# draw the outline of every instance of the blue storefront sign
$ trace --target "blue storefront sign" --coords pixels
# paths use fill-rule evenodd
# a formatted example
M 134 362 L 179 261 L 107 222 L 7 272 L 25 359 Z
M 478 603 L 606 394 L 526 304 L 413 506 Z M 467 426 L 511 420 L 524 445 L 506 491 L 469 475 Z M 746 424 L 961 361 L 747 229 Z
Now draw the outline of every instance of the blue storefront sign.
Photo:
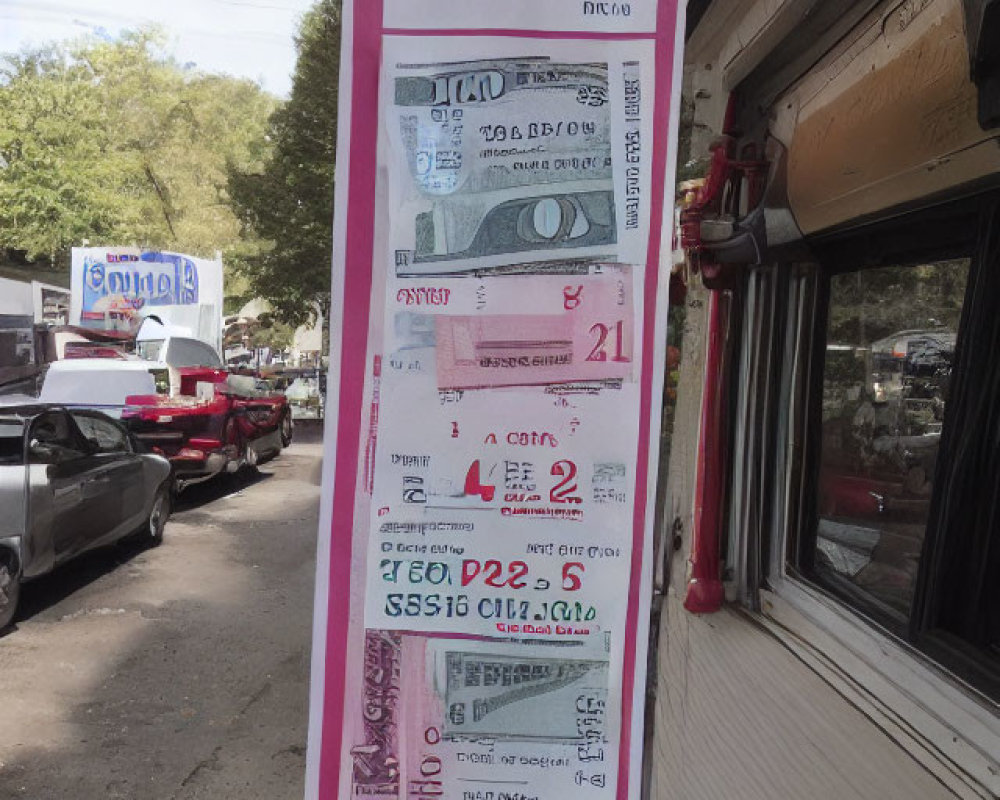
M 84 319 L 96 312 L 104 312 L 102 300 L 106 298 L 120 299 L 135 309 L 153 306 L 197 305 L 199 301 L 199 277 L 197 265 L 189 258 L 179 254 L 155 252 L 144 252 L 140 254 L 106 253 L 103 258 L 91 255 L 84 258 L 82 309 Z

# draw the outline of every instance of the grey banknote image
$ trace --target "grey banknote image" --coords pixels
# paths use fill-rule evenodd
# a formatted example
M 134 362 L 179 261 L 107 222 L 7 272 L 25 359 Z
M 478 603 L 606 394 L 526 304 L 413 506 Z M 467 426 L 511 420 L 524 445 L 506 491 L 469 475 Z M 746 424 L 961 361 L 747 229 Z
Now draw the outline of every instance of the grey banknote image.
M 577 93 L 582 103 L 603 106 L 607 101 L 607 64 L 578 64 L 556 63 L 545 57 L 529 57 L 415 65 L 399 65 L 401 71 L 412 70 L 418 74 L 403 74 L 395 79 L 395 103 L 400 106 L 417 107 L 434 107 L 492 102 L 519 92 L 527 92 L 549 89 L 569 90 Z
M 394 240 L 398 277 L 476 272 L 531 261 L 565 260 L 571 256 L 612 258 L 618 237 L 612 159 L 608 67 L 601 63 L 561 64 L 543 58 L 515 58 L 451 64 L 396 65 L 394 82 L 397 164 L 397 194 L 401 204 Z
M 445 653 L 446 671 L 444 734 L 451 737 L 486 737 L 510 741 L 526 740 L 577 743 L 587 735 L 587 728 L 595 723 L 595 709 L 600 709 L 600 723 L 603 728 L 603 711 L 607 701 L 608 662 L 603 660 L 487 654 L 482 652 L 449 651 Z
M 521 197 L 500 202 L 488 210 L 478 224 L 468 219 L 475 211 L 471 204 L 438 202 L 433 210 L 422 213 L 416 218 L 416 247 L 413 261 L 417 264 L 439 261 L 467 260 L 479 257 L 536 250 L 551 250 L 613 244 L 617 241 L 613 190 L 548 193 L 534 197 Z M 462 240 L 470 235 L 471 241 Z

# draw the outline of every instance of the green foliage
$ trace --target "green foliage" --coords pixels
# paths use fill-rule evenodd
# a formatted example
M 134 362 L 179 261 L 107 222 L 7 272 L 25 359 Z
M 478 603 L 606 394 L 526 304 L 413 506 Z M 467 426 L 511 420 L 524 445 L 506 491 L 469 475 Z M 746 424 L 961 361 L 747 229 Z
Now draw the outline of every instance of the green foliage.
M 233 163 L 229 176 L 229 194 L 245 232 L 262 240 L 258 246 L 246 246 L 229 254 L 236 267 L 246 278 L 252 295 L 267 299 L 278 318 L 294 326 L 309 321 L 318 307 L 325 320 L 329 306 L 333 208 L 341 18 L 340 0 L 319 0 L 304 18 L 297 39 L 298 56 L 290 101 L 273 114 L 270 121 L 271 156 L 263 170 L 250 170 Z
M 258 317 L 258 324 L 250 335 L 250 344 L 251 348 L 267 347 L 273 350 L 287 350 L 293 344 L 295 329 L 275 318 L 271 313 L 265 312 Z
M 878 340 L 901 331 L 941 329 L 957 332 L 963 303 L 968 272 L 968 260 L 941 262 L 910 267 L 889 267 L 842 274 L 834 277 L 831 282 L 828 342 L 865 347 Z
M 266 123 L 279 102 L 250 81 L 186 71 L 170 59 L 157 54 L 161 38 L 154 29 L 127 33 L 114 42 L 89 40 L 0 57 L 0 237 L 0 248 L 23 253 L 28 260 L 67 265 L 69 248 L 83 244 L 160 247 L 209 256 L 236 246 L 241 240 L 240 226 L 229 206 L 226 191 L 226 167 L 257 168 L 267 156 Z

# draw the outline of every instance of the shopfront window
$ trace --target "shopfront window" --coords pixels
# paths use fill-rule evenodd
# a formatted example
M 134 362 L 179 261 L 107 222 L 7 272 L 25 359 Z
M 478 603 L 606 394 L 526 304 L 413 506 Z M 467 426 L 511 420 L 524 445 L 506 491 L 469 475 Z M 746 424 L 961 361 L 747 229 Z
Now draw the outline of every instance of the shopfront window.
M 830 282 L 822 393 L 822 412 L 818 494 L 818 520 L 812 561 L 816 577 L 836 592 L 903 625 L 911 614 L 931 505 L 937 461 L 970 261 L 962 259 L 911 266 L 891 266 L 834 275 Z

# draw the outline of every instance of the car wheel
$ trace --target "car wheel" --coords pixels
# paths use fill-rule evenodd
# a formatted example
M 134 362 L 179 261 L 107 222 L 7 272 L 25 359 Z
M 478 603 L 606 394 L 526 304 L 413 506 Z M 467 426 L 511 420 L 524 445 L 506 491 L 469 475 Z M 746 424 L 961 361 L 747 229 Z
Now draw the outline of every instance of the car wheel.
M 146 532 L 150 546 L 157 546 L 163 542 L 164 529 L 171 510 L 171 495 L 169 485 L 165 483 L 157 490 L 146 525 Z
M 231 417 L 226 422 L 223 431 L 223 443 L 227 461 L 225 467 L 225 471 L 231 474 L 237 472 L 242 465 L 242 460 L 245 454 L 237 421 L 235 418 Z
M 247 442 L 244 449 L 244 454 L 242 464 L 254 471 L 257 467 L 259 459 L 257 451 L 250 442 Z
M 280 431 L 282 447 L 286 448 L 291 444 L 293 437 L 293 423 L 292 416 L 290 411 L 286 411 L 281 422 L 281 433 Z
M 4 630 L 13 622 L 18 608 L 20 593 L 20 577 L 15 568 L 12 558 L 0 561 L 0 633 Z

